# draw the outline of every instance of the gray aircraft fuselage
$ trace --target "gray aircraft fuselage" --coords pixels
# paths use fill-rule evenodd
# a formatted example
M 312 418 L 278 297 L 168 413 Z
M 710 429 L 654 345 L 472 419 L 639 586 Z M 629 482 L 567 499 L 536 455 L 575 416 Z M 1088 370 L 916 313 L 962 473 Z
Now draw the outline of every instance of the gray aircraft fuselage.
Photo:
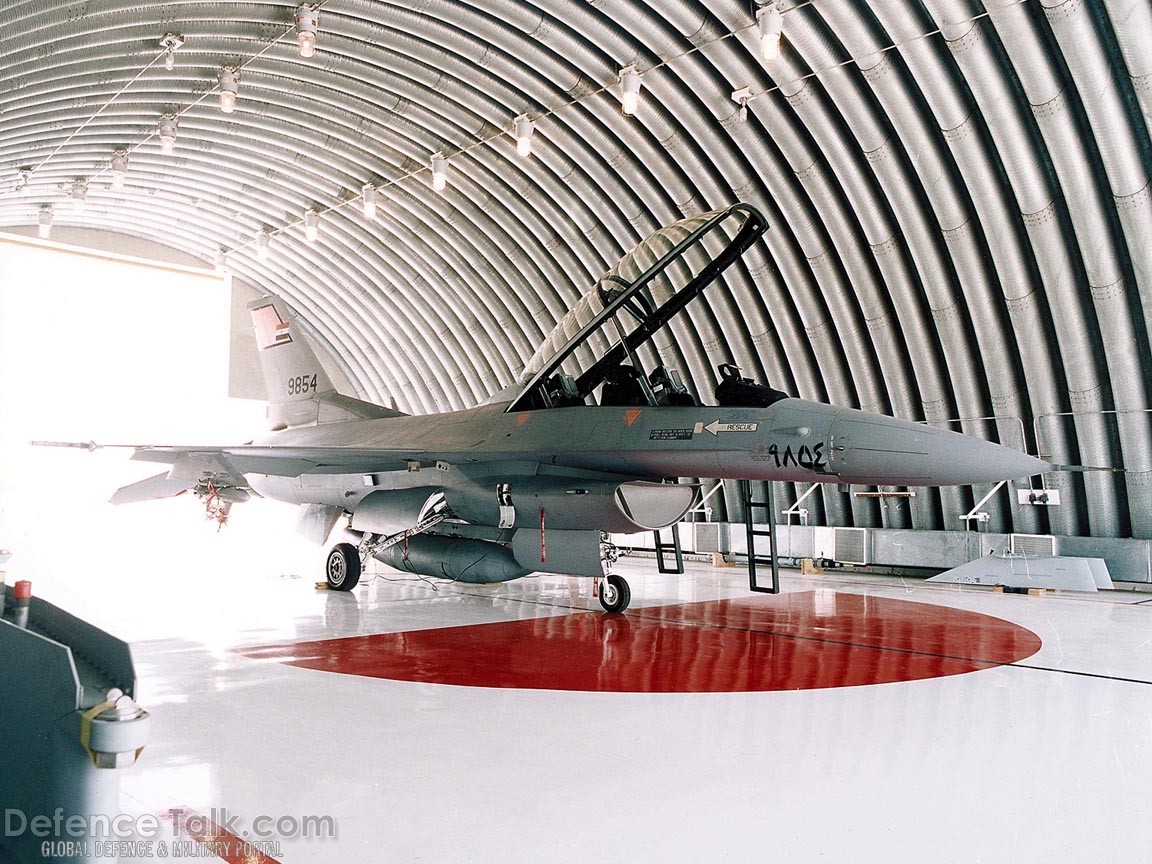
M 507 403 L 435 415 L 359 420 L 281 431 L 258 440 L 256 446 L 389 451 L 392 458 L 381 462 L 381 472 L 407 467 L 412 475 L 435 469 L 438 462 L 475 476 L 486 464 L 527 463 L 611 473 L 622 477 L 654 479 L 681 477 L 925 486 L 981 483 L 1038 473 L 1048 468 L 1041 460 L 986 441 L 900 419 L 790 397 L 765 408 L 687 407 L 574 407 L 507 413 Z M 354 473 L 310 474 L 294 477 L 248 475 L 254 489 L 262 495 L 290 502 L 352 507 L 370 491 L 359 470 Z M 414 475 L 412 486 L 430 482 Z

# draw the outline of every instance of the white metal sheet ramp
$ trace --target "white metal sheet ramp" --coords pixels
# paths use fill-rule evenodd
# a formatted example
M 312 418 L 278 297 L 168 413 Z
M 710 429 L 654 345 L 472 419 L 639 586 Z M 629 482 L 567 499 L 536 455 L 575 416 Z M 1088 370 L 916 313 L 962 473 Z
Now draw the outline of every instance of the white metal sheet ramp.
M 1012 588 L 1040 588 L 1092 592 L 1112 589 L 1113 585 L 1106 563 L 1102 559 L 1061 556 L 1038 556 L 1022 554 L 1007 554 L 1002 556 L 992 555 L 974 560 L 932 577 L 926 581 L 937 582 L 1000 586 Z

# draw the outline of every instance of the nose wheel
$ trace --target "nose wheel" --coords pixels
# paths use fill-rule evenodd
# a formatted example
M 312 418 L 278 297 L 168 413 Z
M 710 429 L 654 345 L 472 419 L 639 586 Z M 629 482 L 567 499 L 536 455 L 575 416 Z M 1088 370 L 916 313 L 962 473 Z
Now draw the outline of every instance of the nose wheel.
M 327 584 L 330 590 L 345 591 L 350 591 L 357 585 L 361 572 L 361 561 L 358 549 L 354 545 L 347 543 L 336 544 L 330 551 L 326 561 L 325 571 Z
M 629 585 L 625 579 L 618 575 L 613 574 L 606 576 L 599 584 L 599 602 L 606 613 L 622 613 L 629 607 L 631 597 Z

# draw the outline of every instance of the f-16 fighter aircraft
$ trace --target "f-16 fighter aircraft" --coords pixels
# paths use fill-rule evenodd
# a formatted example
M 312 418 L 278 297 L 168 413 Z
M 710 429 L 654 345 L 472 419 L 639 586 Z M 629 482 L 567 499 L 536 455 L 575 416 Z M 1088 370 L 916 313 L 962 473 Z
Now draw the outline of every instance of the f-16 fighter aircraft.
M 170 496 L 192 489 L 221 520 L 232 503 L 258 495 L 302 505 L 301 527 L 321 543 L 344 518 L 347 532 L 326 557 L 326 582 L 332 590 L 351 590 L 370 556 L 412 573 L 472 583 L 504 582 L 538 571 L 594 577 L 602 607 L 616 613 L 629 606 L 630 590 L 623 578 L 606 572 L 604 534 L 659 530 L 680 521 L 696 502 L 699 487 L 676 478 L 709 478 L 925 486 L 979 483 L 1035 475 L 1051 469 L 1048 463 L 993 443 L 904 420 L 799 399 L 744 378 L 733 364 L 722 365 L 712 404 L 702 404 L 663 361 L 655 336 L 758 240 L 768 227 L 762 215 L 749 205 L 739 205 L 689 218 L 656 232 L 624 257 L 563 318 L 530 360 L 517 382 L 474 409 L 415 417 L 337 393 L 282 300 L 270 297 L 250 304 L 268 396 L 272 432 L 243 447 L 137 446 L 132 459 L 170 464 L 166 472 L 119 490 L 111 500 L 118 503 Z

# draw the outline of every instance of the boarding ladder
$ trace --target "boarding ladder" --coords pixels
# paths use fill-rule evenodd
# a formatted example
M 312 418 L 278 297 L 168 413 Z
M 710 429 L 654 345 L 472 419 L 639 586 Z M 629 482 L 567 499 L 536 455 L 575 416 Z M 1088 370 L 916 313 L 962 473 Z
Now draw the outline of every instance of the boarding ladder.
M 747 480 L 740 480 L 739 488 L 745 523 L 747 546 L 747 561 L 749 580 L 749 589 L 754 592 L 776 594 L 780 593 L 773 487 L 770 481 L 765 483 L 767 491 L 767 501 L 760 502 L 752 500 L 751 482 Z M 756 547 L 756 537 L 769 536 L 770 553 L 767 557 L 758 553 Z M 756 529 L 754 515 L 757 510 L 766 511 L 768 530 Z M 766 585 L 759 584 L 759 567 L 771 567 L 771 582 Z
M 653 531 L 655 542 L 656 558 L 658 570 L 661 574 L 684 574 L 683 556 L 679 533 L 679 523 L 675 523 L 670 528 L 672 538 L 670 542 L 663 541 L 661 529 Z M 670 553 L 674 555 L 674 564 L 668 565 L 666 556 Z

